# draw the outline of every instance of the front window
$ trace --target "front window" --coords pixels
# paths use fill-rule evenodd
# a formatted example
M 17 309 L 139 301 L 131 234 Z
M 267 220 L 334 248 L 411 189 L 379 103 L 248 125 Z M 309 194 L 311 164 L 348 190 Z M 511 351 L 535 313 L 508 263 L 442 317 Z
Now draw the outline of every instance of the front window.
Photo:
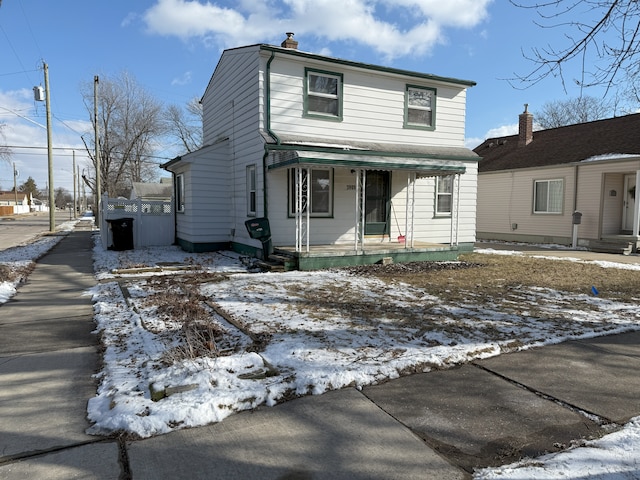
M 308 69 L 307 68 L 305 82 L 305 115 L 317 116 L 334 119 L 340 119 L 342 116 L 342 75 Z
M 184 174 L 177 174 L 175 177 L 175 207 L 177 212 L 184 212 L 185 208 L 184 199 Z
M 562 213 L 563 195 L 563 179 L 554 179 L 552 180 L 538 180 L 534 182 L 534 213 L 550 213 L 557 214 Z
M 442 176 L 436 177 L 436 215 L 451 215 L 452 209 L 453 176 L 449 175 L 450 176 Z
M 326 169 L 311 169 L 311 182 L 308 178 L 307 169 L 301 169 L 302 193 L 302 213 L 306 212 L 310 203 L 310 215 L 317 217 L 328 217 L 332 215 L 333 187 L 333 171 Z M 289 215 L 295 215 L 296 211 L 296 196 L 298 181 L 297 169 L 290 169 L 289 174 Z M 311 193 L 310 198 L 308 193 L 310 190 Z
M 405 126 L 408 127 L 432 129 L 435 128 L 435 123 L 434 118 L 436 90 L 431 88 L 407 86 L 405 98 Z

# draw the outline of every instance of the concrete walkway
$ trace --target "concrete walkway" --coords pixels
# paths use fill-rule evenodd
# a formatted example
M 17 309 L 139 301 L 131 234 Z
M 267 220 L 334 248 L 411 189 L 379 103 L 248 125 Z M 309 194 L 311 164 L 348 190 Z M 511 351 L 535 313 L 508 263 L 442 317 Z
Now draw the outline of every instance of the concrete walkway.
M 95 282 L 92 272 L 90 225 L 82 223 L 43 258 L 12 300 L 0 307 L 0 478 L 5 479 L 233 479 L 464 479 L 477 467 L 508 463 L 524 455 L 536 456 L 545 451 L 555 451 L 575 439 L 598 436 L 640 414 L 640 332 L 572 342 L 466 364 L 455 369 L 405 377 L 380 385 L 357 390 L 350 388 L 232 415 L 220 423 L 139 441 L 87 436 L 86 403 L 95 393 L 94 374 L 99 367 L 98 342 L 93 330 L 91 297 L 85 293 Z M 620 256 L 600 255 L 600 259 L 618 260 Z

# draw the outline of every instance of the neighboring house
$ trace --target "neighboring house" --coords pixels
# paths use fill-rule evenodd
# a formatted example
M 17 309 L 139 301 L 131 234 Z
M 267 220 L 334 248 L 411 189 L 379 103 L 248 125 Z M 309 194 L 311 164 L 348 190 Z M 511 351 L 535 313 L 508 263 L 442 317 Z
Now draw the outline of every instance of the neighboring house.
M 135 199 L 148 200 L 170 201 L 173 193 L 173 187 L 171 179 L 164 178 L 158 183 L 152 183 L 132 182 L 132 189 L 130 195 L 131 200 Z
M 15 192 L 11 191 L 9 192 L 0 192 L 0 205 L 7 206 L 11 206 L 18 205 L 25 206 L 29 205 L 29 194 L 24 192 Z
M 525 107 L 525 111 L 519 116 L 519 135 L 488 139 L 473 150 L 483 159 L 479 162 L 477 232 L 478 239 L 561 244 L 586 247 L 598 251 L 614 251 L 625 253 L 638 250 L 640 211 L 635 196 L 640 180 L 640 114 L 636 114 L 533 132 L 533 117 Z
M 478 155 L 464 147 L 466 91 L 474 82 L 332 58 L 298 50 L 291 33 L 280 47 L 262 44 L 224 50 L 203 97 L 203 149 L 176 158 L 162 166 L 175 175 L 176 240 L 186 251 L 204 251 L 231 248 L 240 252 L 264 257 L 272 250 L 289 258 L 289 267 L 305 270 L 334 266 L 391 261 L 401 262 L 430 259 L 455 259 L 460 252 L 472 250 L 475 239 L 475 210 Z M 246 224 L 262 227 L 263 238 L 249 232 Z

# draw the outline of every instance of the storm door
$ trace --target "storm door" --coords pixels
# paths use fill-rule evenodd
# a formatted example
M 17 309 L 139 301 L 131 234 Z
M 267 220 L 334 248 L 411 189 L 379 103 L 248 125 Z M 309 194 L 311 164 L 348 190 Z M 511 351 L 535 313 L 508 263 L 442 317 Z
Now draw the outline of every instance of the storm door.
M 635 193 L 636 178 L 636 174 L 629 174 L 624 176 L 624 192 L 623 215 L 622 230 L 631 232 L 633 229 L 636 192 Z
M 387 171 L 366 171 L 365 198 L 365 235 L 380 235 L 389 234 L 389 216 L 390 194 L 390 173 Z

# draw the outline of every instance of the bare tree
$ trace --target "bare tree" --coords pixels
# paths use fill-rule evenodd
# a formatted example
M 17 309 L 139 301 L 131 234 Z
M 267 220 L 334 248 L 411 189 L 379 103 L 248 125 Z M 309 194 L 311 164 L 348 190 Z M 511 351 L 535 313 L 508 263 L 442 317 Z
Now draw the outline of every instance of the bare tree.
M 540 111 L 534 113 L 534 118 L 537 126 L 544 129 L 553 128 L 592 121 L 612 117 L 614 112 L 610 102 L 602 99 L 588 96 L 581 97 L 564 100 L 558 100 L 545 103 Z
M 535 65 L 532 71 L 516 78 L 526 84 L 534 84 L 551 75 L 560 77 L 564 86 L 566 82 L 564 68 L 574 62 L 580 62 L 583 78 L 571 80 L 585 87 L 599 85 L 609 89 L 616 86 L 618 82 L 634 78 L 640 71 L 640 1 L 631 0 L 509 0 L 517 7 L 535 10 L 538 16 L 537 24 L 544 29 L 554 28 L 563 30 L 565 40 L 564 45 L 559 45 L 533 48 L 531 55 L 525 54 Z M 586 64 L 592 65 L 592 70 L 587 71 Z
M 170 105 L 165 111 L 164 117 L 169 135 L 177 139 L 187 152 L 192 152 L 202 147 L 203 112 L 201 103 L 196 97 L 189 101 L 184 109 L 176 105 Z
M 163 105 L 156 100 L 127 73 L 123 72 L 117 77 L 100 78 L 98 101 L 98 117 L 102 190 L 112 197 L 126 194 L 132 182 L 153 181 L 157 178 L 156 163 L 152 161 L 152 156 L 159 139 L 165 132 L 165 125 L 162 120 Z M 93 123 L 94 102 L 93 83 L 84 85 L 82 92 L 86 107 Z M 96 161 L 94 153 L 93 137 L 91 141 L 86 147 L 95 169 Z M 90 175 L 83 178 L 95 194 L 95 179 Z
M 3 131 L 6 126 L 4 123 L 0 123 L 0 161 L 9 162 L 11 158 L 12 152 L 10 148 L 6 146 L 5 141 L 6 143 L 6 138 Z

